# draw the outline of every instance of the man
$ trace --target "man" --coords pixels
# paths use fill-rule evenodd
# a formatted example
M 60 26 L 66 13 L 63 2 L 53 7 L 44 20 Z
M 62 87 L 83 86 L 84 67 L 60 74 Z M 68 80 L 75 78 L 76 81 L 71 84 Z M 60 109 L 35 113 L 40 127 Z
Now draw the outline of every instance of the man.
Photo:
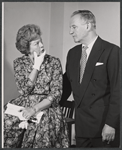
M 66 74 L 70 82 L 72 91 L 73 91 L 73 95 L 75 102 L 75 120 L 76 142 L 76 147 L 111 147 L 116 135 L 116 131 L 119 123 L 119 119 L 120 107 L 119 109 L 120 101 L 120 87 L 119 82 L 120 84 L 119 67 L 119 47 L 113 44 L 103 40 L 97 35 L 96 30 L 96 22 L 95 17 L 91 11 L 85 10 L 78 10 L 73 13 L 71 17 L 70 24 L 70 33 L 73 38 L 75 43 L 81 43 L 73 48 L 68 52 L 67 58 L 66 69 Z

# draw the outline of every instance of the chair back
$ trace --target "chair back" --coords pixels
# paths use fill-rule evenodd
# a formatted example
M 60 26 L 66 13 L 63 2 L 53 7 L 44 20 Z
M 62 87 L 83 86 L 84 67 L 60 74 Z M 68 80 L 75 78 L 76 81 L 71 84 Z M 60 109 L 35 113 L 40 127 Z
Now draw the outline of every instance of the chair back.
M 72 124 L 76 123 L 75 122 L 75 119 L 73 119 L 73 113 L 75 104 L 73 99 L 73 101 L 69 101 L 67 100 L 65 101 L 64 101 L 61 103 L 60 104 L 62 110 L 65 118 L 66 120 L 67 125 L 68 123 L 69 135 L 69 147 L 71 147 L 71 143 L 72 137 L 71 138 L 72 130 Z
M 65 101 L 62 105 L 61 103 L 61 108 L 63 112 L 65 118 L 73 118 L 74 104 L 74 100 L 72 101 L 67 101 L 69 100 Z

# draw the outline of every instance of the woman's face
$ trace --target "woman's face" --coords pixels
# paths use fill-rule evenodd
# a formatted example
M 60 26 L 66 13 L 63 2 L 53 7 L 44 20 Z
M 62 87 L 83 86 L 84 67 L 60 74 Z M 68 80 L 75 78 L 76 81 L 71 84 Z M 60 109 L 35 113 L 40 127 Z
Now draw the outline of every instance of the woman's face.
M 38 57 L 42 52 L 43 54 L 44 49 L 43 42 L 42 44 L 42 39 L 40 37 L 38 38 L 37 39 L 30 42 L 30 52 L 32 56 L 34 52 L 36 52 Z

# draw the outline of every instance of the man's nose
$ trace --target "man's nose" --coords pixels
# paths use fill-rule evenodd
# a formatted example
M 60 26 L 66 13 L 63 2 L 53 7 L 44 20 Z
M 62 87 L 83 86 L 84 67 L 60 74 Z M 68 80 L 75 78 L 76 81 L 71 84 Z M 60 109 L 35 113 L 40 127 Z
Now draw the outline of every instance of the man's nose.
M 71 27 L 69 33 L 72 34 L 73 34 L 73 29 Z

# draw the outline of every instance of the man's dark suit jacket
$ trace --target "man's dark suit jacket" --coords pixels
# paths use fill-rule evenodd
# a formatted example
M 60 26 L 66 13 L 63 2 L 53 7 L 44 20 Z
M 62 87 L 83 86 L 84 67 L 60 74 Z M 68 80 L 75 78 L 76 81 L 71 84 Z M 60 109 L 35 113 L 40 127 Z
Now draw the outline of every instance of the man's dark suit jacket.
M 84 74 L 81 85 L 79 81 L 80 62 L 82 49 L 82 45 L 78 45 L 73 48 L 69 51 L 67 56 L 66 73 L 71 85 L 75 102 L 75 120 L 76 136 L 79 137 L 100 137 L 102 132 L 103 126 L 106 124 L 114 128 L 116 128 L 119 121 L 120 107 L 120 76 L 119 47 L 115 45 L 103 40 L 99 37 L 98 37 L 93 46 L 87 62 Z

